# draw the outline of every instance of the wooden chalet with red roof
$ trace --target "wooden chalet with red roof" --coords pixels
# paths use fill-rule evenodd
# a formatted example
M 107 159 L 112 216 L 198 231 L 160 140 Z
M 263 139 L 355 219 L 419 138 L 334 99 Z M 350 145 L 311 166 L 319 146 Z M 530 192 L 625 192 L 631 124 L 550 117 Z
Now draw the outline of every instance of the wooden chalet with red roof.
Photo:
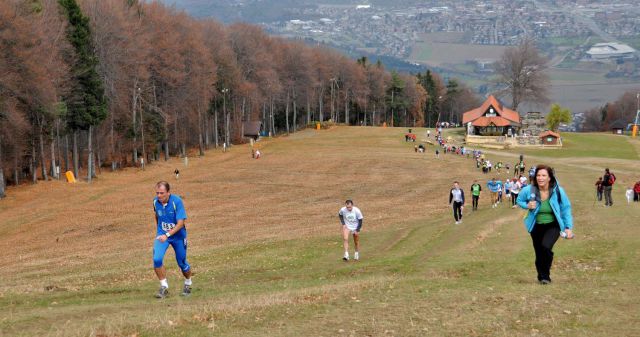
M 491 94 L 484 103 L 478 108 L 468 111 L 463 114 L 463 123 L 467 128 L 467 135 L 490 136 L 495 136 L 516 135 L 522 126 L 521 118 L 518 112 L 505 107 L 503 104 Z

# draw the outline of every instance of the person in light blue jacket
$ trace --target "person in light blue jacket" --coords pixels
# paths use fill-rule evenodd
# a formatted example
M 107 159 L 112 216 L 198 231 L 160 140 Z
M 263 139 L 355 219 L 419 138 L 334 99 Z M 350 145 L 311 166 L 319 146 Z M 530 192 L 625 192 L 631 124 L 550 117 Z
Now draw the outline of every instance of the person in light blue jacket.
M 542 285 L 551 283 L 550 271 L 554 255 L 552 249 L 560 235 L 570 240 L 574 237 L 573 230 L 573 220 L 571 210 L 571 204 L 568 197 L 562 187 L 558 183 L 552 168 L 546 165 L 537 165 L 532 183 L 522 189 L 517 198 L 517 204 L 524 209 L 528 209 L 528 213 L 524 220 L 525 227 L 531 236 L 536 257 L 535 263 L 538 275 L 538 280 Z

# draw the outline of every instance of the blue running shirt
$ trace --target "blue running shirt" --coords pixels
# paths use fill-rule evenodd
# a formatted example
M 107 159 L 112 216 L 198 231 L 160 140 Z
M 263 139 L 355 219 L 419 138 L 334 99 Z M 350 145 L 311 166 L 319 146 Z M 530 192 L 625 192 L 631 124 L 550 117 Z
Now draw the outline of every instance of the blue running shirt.
M 176 226 L 179 220 L 187 220 L 187 215 L 181 198 L 175 195 L 171 194 L 166 205 L 162 205 L 158 198 L 154 198 L 154 210 L 158 220 L 157 225 L 157 235 L 162 235 L 171 230 Z M 184 226 L 179 232 L 172 235 L 168 240 L 181 239 L 186 238 L 186 229 Z

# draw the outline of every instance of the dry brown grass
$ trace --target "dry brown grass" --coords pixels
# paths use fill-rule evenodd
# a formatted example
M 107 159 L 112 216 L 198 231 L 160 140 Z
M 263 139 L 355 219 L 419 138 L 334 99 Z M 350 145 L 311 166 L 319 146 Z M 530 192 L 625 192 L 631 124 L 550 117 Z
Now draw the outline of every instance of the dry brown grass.
M 318 132 L 310 130 L 261 143 L 264 158 L 252 160 L 247 146 L 236 146 L 228 154 L 210 150 L 204 158 L 192 158 L 187 168 L 177 159 L 153 164 L 145 172 L 134 169 L 101 175 L 92 185 L 51 182 L 9 190 L 10 197 L 0 202 L 2 240 L 0 248 L 7 253 L 0 257 L 0 306 L 6 308 L 0 322 L 0 336 L 197 336 L 226 335 L 244 336 L 385 336 L 537 336 L 634 335 L 640 324 L 634 314 L 638 304 L 628 295 L 639 291 L 637 226 L 625 220 L 638 218 L 640 209 L 617 204 L 612 214 L 591 206 L 592 170 L 581 167 L 589 158 L 554 161 L 574 206 L 578 240 L 558 243 L 553 287 L 535 285 L 531 246 L 517 210 L 488 208 L 486 197 L 481 199 L 480 212 L 466 213 L 464 225 L 453 225 L 447 200 L 451 180 L 459 180 L 467 191 L 472 179 L 488 179 L 477 171 L 471 160 L 451 155 L 435 161 L 431 145 L 425 154 L 413 153 L 413 143 L 403 143 L 404 129 L 339 127 Z M 157 285 L 151 266 L 151 246 L 155 233 L 151 205 L 154 183 L 162 178 L 172 182 L 173 192 L 184 197 L 189 216 L 190 260 L 195 272 L 193 297 L 184 299 L 174 294 L 162 302 L 151 297 Z M 353 198 L 364 213 L 363 261 L 342 263 L 337 212 L 346 198 Z M 175 286 L 180 278 L 170 250 L 166 258 L 170 283 Z M 631 171 L 632 162 L 615 160 L 615 171 Z M 513 159 L 513 154 L 494 152 L 490 158 Z M 542 151 L 537 157 L 527 155 L 530 161 L 549 160 Z M 182 178 L 176 182 L 171 172 L 179 166 Z
M 91 184 L 79 183 L 74 185 L 55 181 L 9 190 L 9 197 L 0 203 L 0 208 L 4 221 L 1 250 L 14 252 L 0 256 L 0 266 L 4 270 L 20 269 L 18 273 L 5 275 L 8 280 L 0 285 L 0 291 L 25 287 L 33 291 L 40 291 L 51 282 L 46 276 L 55 275 L 69 287 L 83 287 L 82 275 L 64 276 L 64 270 L 75 271 L 81 265 L 87 273 L 125 264 L 136 270 L 149 265 L 148 257 L 155 230 L 151 203 L 155 181 L 168 180 L 172 185 L 172 192 L 183 197 L 189 217 L 188 230 L 193 254 L 214 248 L 272 239 L 285 239 L 332 234 L 338 230 L 337 212 L 347 198 L 353 199 L 366 215 L 365 231 L 404 223 L 447 209 L 447 190 L 453 180 L 437 173 L 446 170 L 449 176 L 468 178 L 470 173 L 443 160 L 435 161 L 430 150 L 425 154 L 415 154 L 411 146 L 401 141 L 403 128 L 391 133 L 388 129 L 362 128 L 335 128 L 316 135 L 316 131 L 304 131 L 291 136 L 261 142 L 264 155 L 260 160 L 251 160 L 248 145 L 236 146 L 229 152 L 209 151 L 205 157 L 191 159 L 187 168 L 175 157 L 169 162 L 156 162 L 144 171 L 133 169 L 103 174 Z M 18 280 L 25 275 L 37 276 L 33 284 L 23 286 Z M 181 171 L 180 180 L 176 182 L 172 173 L 177 166 Z M 332 137 L 334 141 L 328 146 L 322 137 Z

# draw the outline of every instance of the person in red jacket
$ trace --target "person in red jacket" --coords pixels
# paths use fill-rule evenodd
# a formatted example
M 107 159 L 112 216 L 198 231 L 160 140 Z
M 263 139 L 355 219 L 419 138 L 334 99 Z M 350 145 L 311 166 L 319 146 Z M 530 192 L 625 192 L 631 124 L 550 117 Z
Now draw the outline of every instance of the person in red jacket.
M 634 202 L 639 202 L 640 200 L 640 181 L 636 182 L 633 189 L 634 191 Z

